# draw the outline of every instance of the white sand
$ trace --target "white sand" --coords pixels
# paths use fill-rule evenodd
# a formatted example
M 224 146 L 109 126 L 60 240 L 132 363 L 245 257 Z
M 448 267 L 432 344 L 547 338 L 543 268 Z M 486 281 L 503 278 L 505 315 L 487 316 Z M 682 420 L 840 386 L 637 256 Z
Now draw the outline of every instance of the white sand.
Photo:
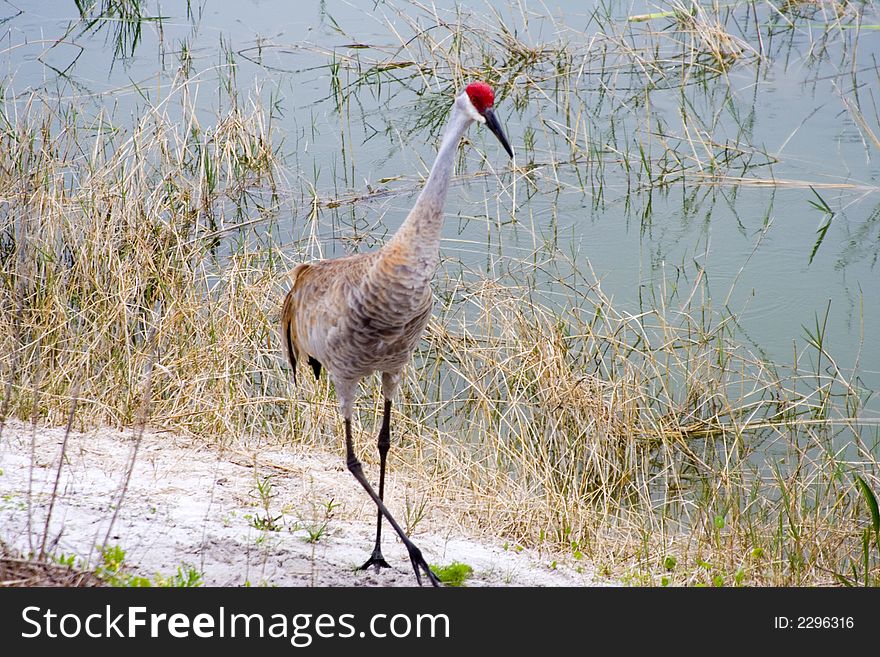
M 183 563 L 199 569 L 206 585 L 357 586 L 413 586 L 416 582 L 405 549 L 386 522 L 383 532 L 383 551 L 392 568 L 378 574 L 354 570 L 371 554 L 375 527 L 375 506 L 344 467 L 342 456 L 294 447 L 238 445 L 222 450 L 167 433 L 146 433 L 143 438 L 132 478 L 108 544 L 124 548 L 128 569 L 145 576 L 173 575 Z M 52 553 L 74 555 L 94 563 L 108 526 L 134 443 L 132 432 L 101 429 L 83 433 L 71 432 L 49 534 Z M 433 511 L 417 525 L 413 538 L 430 564 L 468 563 L 475 571 L 467 586 L 501 585 L 574 586 L 602 584 L 587 563 L 573 561 L 551 568 L 553 555 L 504 548 L 503 541 L 489 542 L 465 536 L 439 512 Z M 8 420 L 0 444 L 0 541 L 26 553 L 40 542 L 64 433 L 62 429 L 37 429 L 34 467 L 30 469 L 30 425 Z M 254 528 L 252 517 L 264 514 L 255 482 L 268 476 L 273 485 L 270 511 L 281 531 L 264 531 Z M 405 485 L 392 471 L 385 486 L 391 512 L 403 523 Z M 329 500 L 338 504 L 318 542 L 307 542 L 307 526 L 320 526 Z M 30 531 L 28 520 L 28 481 L 32 471 L 33 487 Z M 374 467 L 367 467 L 368 476 L 375 479 Z

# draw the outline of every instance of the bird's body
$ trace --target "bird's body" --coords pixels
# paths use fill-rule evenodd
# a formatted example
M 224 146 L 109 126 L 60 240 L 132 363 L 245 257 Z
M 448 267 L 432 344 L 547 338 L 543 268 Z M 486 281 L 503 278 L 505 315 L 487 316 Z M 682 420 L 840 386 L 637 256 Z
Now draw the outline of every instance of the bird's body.
M 511 155 L 511 150 L 492 111 L 494 96 L 487 84 L 473 83 L 456 100 L 435 162 L 422 193 L 401 227 L 388 243 L 377 251 L 298 265 L 291 274 L 291 286 L 282 308 L 282 336 L 291 366 L 295 369 L 298 361 L 307 359 L 317 377 L 324 367 L 332 380 L 346 426 L 347 465 L 379 507 L 376 546 L 372 557 L 364 566 L 387 566 L 381 554 L 381 527 L 384 514 L 407 546 L 420 583 L 420 567 L 436 585 L 436 578 L 382 503 L 386 457 L 390 442 L 390 404 L 395 395 L 402 372 L 418 343 L 430 318 L 432 306 L 431 282 L 438 263 L 443 206 L 448 189 L 456 150 L 463 134 L 474 121 L 487 123 Z M 352 448 L 350 423 L 358 381 L 375 372 L 381 372 L 386 411 L 378 441 L 381 461 L 379 494 L 375 493 L 364 477 Z
M 406 276 L 409 266 L 393 252 L 385 250 L 300 265 L 292 272 L 293 286 L 285 301 L 283 316 L 290 319 L 288 355 L 293 364 L 299 355 L 325 366 L 332 377 L 343 413 L 352 409 L 354 388 L 359 380 L 377 371 L 397 379 L 418 343 L 430 317 L 432 302 L 431 290 L 423 275 Z

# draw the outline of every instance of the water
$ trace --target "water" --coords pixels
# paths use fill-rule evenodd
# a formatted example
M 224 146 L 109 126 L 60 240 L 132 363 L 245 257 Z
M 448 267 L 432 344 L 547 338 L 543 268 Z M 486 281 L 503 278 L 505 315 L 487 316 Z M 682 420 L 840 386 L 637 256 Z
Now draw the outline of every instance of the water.
M 740 329 L 757 351 L 777 363 L 790 364 L 795 348 L 803 351 L 805 330 L 823 319 L 829 304 L 825 345 L 845 373 L 857 368 L 865 390 L 880 389 L 880 301 L 877 259 L 880 248 L 880 127 L 877 110 L 879 18 L 869 3 L 860 19 L 848 15 L 836 29 L 823 29 L 833 18 L 818 11 L 781 17 L 762 9 L 754 17 L 743 2 L 728 5 L 745 43 L 758 50 L 753 20 L 761 29 L 764 57 L 745 57 L 722 76 L 672 86 L 655 74 L 656 88 L 645 94 L 645 77 L 622 66 L 612 77 L 598 73 L 602 26 L 576 1 L 547 4 L 555 24 L 532 11 L 525 19 L 515 6 L 497 13 L 522 42 L 535 45 L 566 40 L 586 68 L 573 91 L 558 91 L 549 77 L 520 109 L 502 98 L 498 107 L 520 165 L 535 164 L 535 189 L 506 173 L 506 155 L 490 135 L 474 130 L 461 167 L 464 178 L 451 191 L 443 251 L 456 265 L 481 270 L 498 266 L 497 256 L 515 263 L 570 258 L 580 269 L 589 264 L 619 308 L 634 312 L 666 281 L 707 281 L 715 309 L 726 307 L 740 316 Z M 143 3 L 141 22 L 101 21 L 86 29 L 73 2 L 35 0 L 22 7 L 0 2 L 0 71 L 7 107 L 23 103 L 34 89 L 44 96 L 75 99 L 92 114 L 106 110 L 120 123 L 171 96 L 183 62 L 191 67 L 187 78 L 199 94 L 200 121 L 209 124 L 229 101 L 221 90 L 226 83 L 273 106 L 282 157 L 291 173 L 275 217 L 285 239 L 303 239 L 309 207 L 301 201 L 306 183 L 323 198 L 352 195 L 366 200 L 321 209 L 317 248 L 325 256 L 374 247 L 391 234 L 405 217 L 431 161 L 446 103 L 441 79 L 405 63 L 422 57 L 406 15 L 433 30 L 431 17 L 414 5 L 330 1 L 305 4 L 263 0 Z M 609 3 L 606 9 L 635 49 L 645 46 L 641 29 L 668 30 L 669 20 L 627 24 L 625 17 L 659 10 L 640 3 Z M 639 174 L 638 143 L 646 144 L 653 162 L 661 162 L 664 150 L 683 159 L 671 169 L 672 185 L 659 185 L 659 165 Z M 463 9 L 480 27 L 498 26 L 492 5 L 474 2 Z M 564 291 L 553 287 L 553 274 L 532 270 L 549 299 L 564 305 Z M 368 80 L 357 77 L 376 60 L 401 66 Z M 724 180 L 709 181 L 713 158 L 722 160 Z M 452 2 L 438 2 L 441 18 L 453 20 Z M 660 37 L 665 62 L 681 55 Z M 333 83 L 343 84 L 345 102 L 338 108 Z M 834 212 L 821 244 L 817 230 L 830 220 L 823 203 Z M 880 402 L 873 398 L 866 413 L 880 413 Z M 565 165 L 573 151 L 566 134 L 582 152 Z

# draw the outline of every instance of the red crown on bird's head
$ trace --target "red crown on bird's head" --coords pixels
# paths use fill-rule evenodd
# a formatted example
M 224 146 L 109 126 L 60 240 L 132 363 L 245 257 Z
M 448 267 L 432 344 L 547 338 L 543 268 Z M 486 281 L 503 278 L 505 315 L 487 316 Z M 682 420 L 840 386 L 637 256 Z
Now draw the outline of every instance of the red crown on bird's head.
M 488 109 L 493 107 L 494 101 L 494 92 L 491 86 L 484 82 L 480 81 L 476 81 L 471 83 L 466 87 L 466 91 L 471 102 L 477 111 L 482 114 Z

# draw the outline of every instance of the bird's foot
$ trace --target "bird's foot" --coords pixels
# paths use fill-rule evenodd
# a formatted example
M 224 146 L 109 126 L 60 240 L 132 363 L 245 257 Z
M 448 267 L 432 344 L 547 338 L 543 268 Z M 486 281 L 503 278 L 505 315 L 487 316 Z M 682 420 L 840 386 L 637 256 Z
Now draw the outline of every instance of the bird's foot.
M 424 572 L 432 586 L 437 587 L 441 586 L 440 581 L 424 559 L 420 550 L 415 545 L 411 543 L 407 546 L 417 581 L 420 587 L 422 584 L 421 571 L 425 571 Z
M 374 550 L 371 556 L 363 565 L 359 567 L 359 570 L 367 570 L 371 567 L 375 566 L 375 572 L 379 573 L 382 568 L 389 568 L 391 567 L 384 558 L 382 554 L 381 549 L 377 546 Z

